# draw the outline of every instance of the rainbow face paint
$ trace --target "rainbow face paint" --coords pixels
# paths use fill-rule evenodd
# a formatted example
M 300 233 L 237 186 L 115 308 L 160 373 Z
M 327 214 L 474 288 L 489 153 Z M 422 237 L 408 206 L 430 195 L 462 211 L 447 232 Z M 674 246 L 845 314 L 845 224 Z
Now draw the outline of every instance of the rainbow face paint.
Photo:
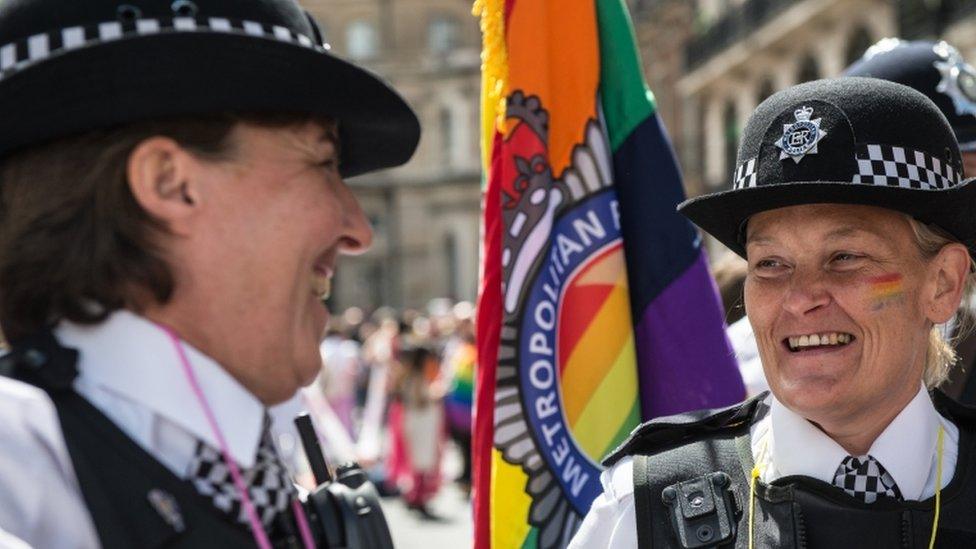
M 871 293 L 872 310 L 877 311 L 896 303 L 900 303 L 903 299 L 904 295 L 903 278 L 901 274 L 897 273 L 890 273 L 868 279 Z

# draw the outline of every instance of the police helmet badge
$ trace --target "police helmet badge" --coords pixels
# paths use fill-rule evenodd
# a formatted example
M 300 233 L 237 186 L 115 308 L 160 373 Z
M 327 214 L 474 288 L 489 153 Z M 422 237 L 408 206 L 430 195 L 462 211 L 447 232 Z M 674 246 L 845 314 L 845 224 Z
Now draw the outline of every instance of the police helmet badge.
M 935 90 L 946 95 L 952 100 L 957 114 L 961 116 L 966 115 L 976 116 L 976 70 L 965 61 L 957 49 L 943 41 L 936 44 L 932 50 L 942 59 L 934 62 L 934 66 L 940 73 L 942 78 Z
M 820 126 L 822 118 L 812 119 L 813 109 L 807 106 L 803 106 L 794 111 L 795 122 L 784 125 L 783 136 L 774 144 L 781 149 L 780 160 L 791 158 L 798 164 L 807 154 L 817 154 L 818 143 L 828 134 Z

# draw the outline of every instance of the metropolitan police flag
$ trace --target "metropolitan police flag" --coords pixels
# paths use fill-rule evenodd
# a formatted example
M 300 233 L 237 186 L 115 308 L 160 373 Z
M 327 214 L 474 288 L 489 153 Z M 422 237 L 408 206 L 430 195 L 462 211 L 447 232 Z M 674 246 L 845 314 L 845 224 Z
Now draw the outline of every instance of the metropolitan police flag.
M 685 197 L 673 153 L 642 76 L 630 21 L 622 0 L 479 0 L 475 5 L 483 30 L 483 143 L 485 169 L 482 268 L 477 325 L 479 361 L 475 426 L 475 548 L 565 547 L 601 489 L 599 461 L 643 419 L 698 408 L 727 405 L 743 399 L 745 391 L 725 335 L 721 308 L 694 228 L 674 210 Z

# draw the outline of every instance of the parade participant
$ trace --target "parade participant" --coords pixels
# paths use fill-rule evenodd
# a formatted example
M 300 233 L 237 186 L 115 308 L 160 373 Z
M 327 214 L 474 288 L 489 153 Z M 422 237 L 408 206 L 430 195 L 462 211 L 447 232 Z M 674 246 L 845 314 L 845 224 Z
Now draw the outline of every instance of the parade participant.
M 267 431 L 267 408 L 289 398 L 314 379 L 321 366 L 319 346 L 329 314 L 324 305 L 339 255 L 364 251 L 371 243 L 371 228 L 343 178 L 407 162 L 420 138 L 417 118 L 399 95 L 372 74 L 330 54 L 312 18 L 293 0 L 108 1 L 19 0 L 0 3 L 0 286 L 0 326 L 12 349 L 1 364 L 0 414 L 0 529 L 32 546 L 43 548 L 309 546 L 309 530 Z
M 971 250 L 976 247 L 976 184 L 961 177 L 962 163 L 955 136 L 937 106 L 914 89 L 882 80 L 852 77 L 806 83 L 772 95 L 756 109 L 745 128 L 731 190 L 689 200 L 678 209 L 749 263 L 743 296 L 771 392 L 724 410 L 694 412 L 647 422 L 605 460 L 604 493 L 595 500 L 571 547 L 752 547 L 811 548 L 968 547 L 976 543 L 976 527 L 969 516 L 976 501 L 976 476 L 970 474 L 976 431 L 976 413 L 931 389 L 945 379 L 953 355 L 939 327 L 951 318 L 973 286 Z

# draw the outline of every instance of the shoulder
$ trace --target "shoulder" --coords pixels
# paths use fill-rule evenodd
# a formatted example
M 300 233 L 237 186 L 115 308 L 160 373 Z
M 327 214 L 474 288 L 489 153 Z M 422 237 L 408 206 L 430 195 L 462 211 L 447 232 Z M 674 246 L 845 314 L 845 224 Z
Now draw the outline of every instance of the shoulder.
M 93 531 L 79 493 L 70 457 L 65 443 L 56 409 L 48 395 L 36 387 L 8 378 L 0 376 L 0 438 L 3 442 L 3 450 L 0 454 L 0 530 L 40 546 L 59 545 L 72 535 L 81 540 L 90 539 Z
M 931 392 L 932 402 L 940 416 L 947 419 L 960 429 L 972 432 L 976 430 L 976 406 L 964 404 L 948 396 L 940 390 L 935 390 Z
M 44 391 L 34 386 L 9 378 L 0 376 L 0 433 L 3 439 L 14 443 L 32 438 L 50 439 L 52 434 L 60 436 L 60 426 L 54 404 Z
M 49 473 L 51 469 L 62 473 L 71 471 L 71 464 L 57 412 L 53 402 L 43 390 L 16 380 L 0 376 L 0 438 L 3 442 L 4 449 L 0 456 L 0 484 L 5 484 L 5 479 L 32 471 Z
M 603 460 L 603 464 L 609 467 L 614 465 L 625 457 L 637 454 L 652 454 L 690 442 L 704 439 L 737 429 L 748 428 L 758 415 L 768 393 L 764 392 L 743 402 L 724 408 L 699 410 L 676 415 L 657 418 L 642 424 L 633 430 L 628 438 L 614 450 Z
M 633 493 L 632 465 L 633 461 L 631 457 L 624 457 L 601 474 L 602 493 L 592 503 L 590 509 L 569 545 L 569 549 L 583 549 L 592 547 L 621 548 L 637 547 L 636 514 Z

